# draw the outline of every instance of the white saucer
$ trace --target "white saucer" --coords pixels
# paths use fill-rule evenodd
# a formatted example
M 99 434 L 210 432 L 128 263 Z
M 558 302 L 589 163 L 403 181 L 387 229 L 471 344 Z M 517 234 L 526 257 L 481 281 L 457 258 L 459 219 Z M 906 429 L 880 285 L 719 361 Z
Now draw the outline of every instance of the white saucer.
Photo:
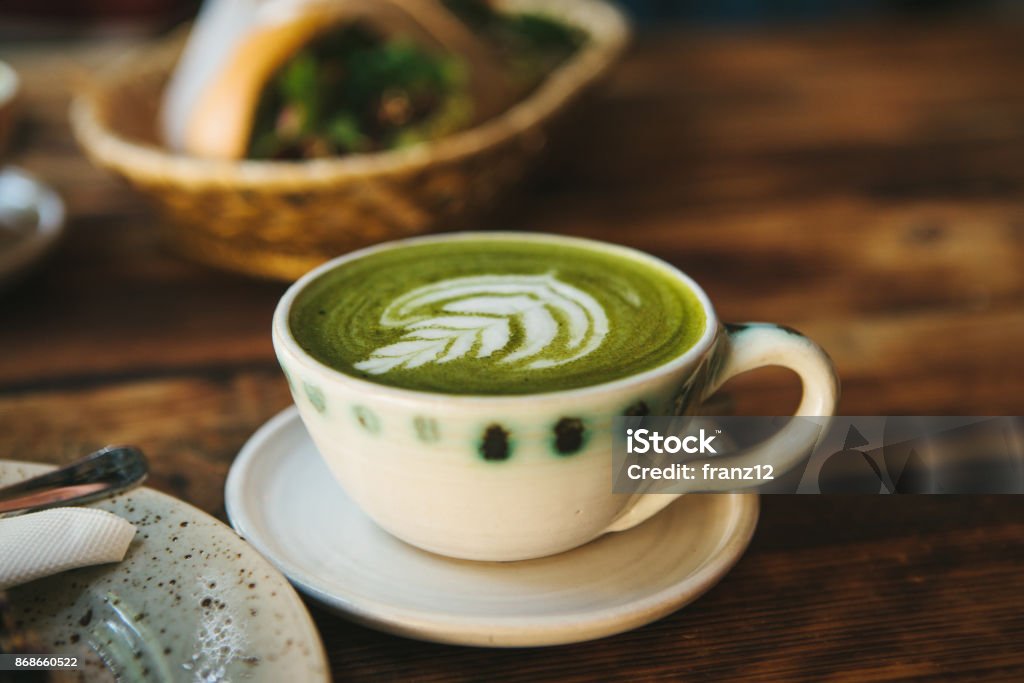
M 484 563 L 450 559 L 422 551 L 391 537 L 356 508 L 330 474 L 313 445 L 294 408 L 289 408 L 269 421 L 249 439 L 232 466 L 226 485 L 226 507 L 233 526 L 303 592 L 343 615 L 383 631 L 424 640 L 465 645 L 506 647 L 550 645 L 588 640 L 621 632 L 649 623 L 696 599 L 722 578 L 746 549 L 759 518 L 756 494 L 688 495 L 649 521 L 629 531 L 610 534 L 573 551 L 542 559 L 508 563 Z

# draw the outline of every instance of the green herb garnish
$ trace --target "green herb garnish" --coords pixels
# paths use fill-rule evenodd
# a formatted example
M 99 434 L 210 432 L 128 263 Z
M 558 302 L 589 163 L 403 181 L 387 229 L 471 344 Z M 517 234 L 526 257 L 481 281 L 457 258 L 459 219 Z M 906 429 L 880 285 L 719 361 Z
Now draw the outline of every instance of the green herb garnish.
M 301 159 L 362 153 L 398 148 L 447 135 L 473 123 L 474 107 L 467 88 L 469 64 L 455 56 L 435 53 L 405 39 L 383 39 L 357 23 L 319 37 L 288 61 L 266 87 L 257 110 L 247 156 L 264 159 Z M 526 93 L 583 44 L 586 36 L 580 31 L 538 14 L 507 15 L 496 11 L 485 0 L 442 0 L 448 9 L 494 46 L 501 57 L 518 92 Z

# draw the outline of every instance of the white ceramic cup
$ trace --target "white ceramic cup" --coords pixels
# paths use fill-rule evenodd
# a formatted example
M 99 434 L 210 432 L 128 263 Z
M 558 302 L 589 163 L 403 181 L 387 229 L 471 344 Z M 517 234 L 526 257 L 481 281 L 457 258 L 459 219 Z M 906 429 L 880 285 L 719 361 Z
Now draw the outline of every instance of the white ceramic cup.
M 838 396 L 838 381 L 828 356 L 814 343 L 794 331 L 770 324 L 720 325 L 707 295 L 687 275 L 655 257 L 627 248 L 589 240 L 533 233 L 459 233 L 396 241 L 355 252 L 326 263 L 295 282 L 279 302 L 273 321 L 273 342 L 302 419 L 321 455 L 348 495 L 381 527 L 408 543 L 436 553 L 464 559 L 500 561 L 523 560 L 567 551 L 611 531 L 628 529 L 658 512 L 678 496 L 662 494 L 628 495 L 611 493 L 612 418 L 625 414 L 671 415 L 707 398 L 732 376 L 761 367 L 777 365 L 792 369 L 803 382 L 803 394 L 796 415 L 825 416 L 833 414 Z M 300 347 L 289 328 L 290 310 L 298 294 L 317 277 L 371 254 L 431 241 L 507 239 L 511 237 L 535 243 L 570 244 L 638 260 L 671 275 L 693 291 L 704 309 L 707 324 L 698 342 L 673 360 L 651 370 L 598 385 L 556 392 L 511 396 L 439 394 L 385 386 L 347 375 L 318 362 Z M 814 444 L 796 444 L 784 430 L 744 455 L 755 462 L 783 462 L 794 449 Z M 582 448 L 568 456 L 556 451 L 558 430 L 568 425 L 582 426 Z

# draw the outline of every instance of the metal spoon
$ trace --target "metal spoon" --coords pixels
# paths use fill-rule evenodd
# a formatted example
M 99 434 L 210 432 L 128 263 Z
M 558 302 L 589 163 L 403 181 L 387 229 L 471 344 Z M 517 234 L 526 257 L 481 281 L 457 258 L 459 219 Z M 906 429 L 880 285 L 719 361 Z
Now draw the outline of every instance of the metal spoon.
M 140 449 L 130 446 L 107 446 L 82 459 L 60 469 L 4 487 L 0 487 L 0 514 L 38 510 L 58 506 L 84 503 L 112 495 L 139 485 L 148 474 L 148 463 Z

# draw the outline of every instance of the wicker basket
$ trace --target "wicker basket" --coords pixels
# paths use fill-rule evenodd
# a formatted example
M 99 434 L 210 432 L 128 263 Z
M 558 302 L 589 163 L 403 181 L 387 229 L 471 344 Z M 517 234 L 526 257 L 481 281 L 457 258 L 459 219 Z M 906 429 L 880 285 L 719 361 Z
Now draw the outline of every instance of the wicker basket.
M 469 130 L 402 150 L 313 161 L 215 161 L 177 155 L 161 147 L 154 127 L 162 89 L 181 49 L 181 37 L 124 60 L 74 98 L 70 116 L 75 135 L 93 162 L 115 172 L 165 207 L 172 219 L 165 224 L 166 239 L 177 251 L 202 262 L 250 274 L 290 280 L 336 255 L 377 242 L 429 232 L 469 227 L 476 217 L 522 177 L 544 147 L 547 125 L 608 70 L 628 41 L 628 27 L 620 12 L 601 0 L 514 0 L 503 3 L 509 9 L 541 8 L 590 33 L 588 44 L 529 96 L 503 114 Z

